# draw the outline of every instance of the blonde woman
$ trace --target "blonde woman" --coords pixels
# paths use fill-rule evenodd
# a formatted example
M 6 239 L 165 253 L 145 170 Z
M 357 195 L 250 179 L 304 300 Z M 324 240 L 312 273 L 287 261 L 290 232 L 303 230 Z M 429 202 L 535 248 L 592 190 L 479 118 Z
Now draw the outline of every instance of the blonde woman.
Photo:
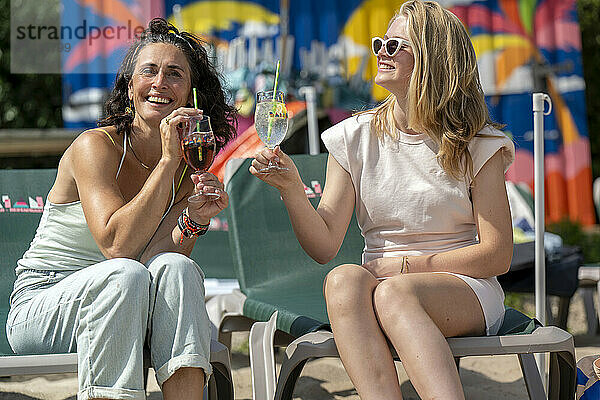
M 325 190 L 317 210 L 313 209 L 305 195 L 300 177 L 290 158 L 279 149 L 259 151 L 250 168 L 251 173 L 280 190 L 297 237 L 305 251 L 318 262 L 327 263 L 339 250 L 354 209 L 365 240 L 362 265 L 340 265 L 328 274 L 324 290 L 330 322 L 343 363 L 362 400 L 401 399 L 401 392 L 388 342 L 393 346 L 420 397 L 426 399 L 463 399 L 464 395 L 457 370 L 445 337 L 496 334 L 503 320 L 503 293 L 496 277 L 509 269 L 512 252 L 511 218 L 504 183 L 504 174 L 514 157 L 514 144 L 490 121 L 480 84 L 475 54 L 467 33 L 458 18 L 434 2 L 414 1 L 405 2 L 391 21 L 384 38 L 372 38 L 373 50 L 377 57 L 378 72 L 374 82 L 392 93 L 380 106 L 347 119 L 323 133 L 322 138 L 329 151 Z M 290 170 L 284 173 L 262 174 L 257 171 L 275 157 Z

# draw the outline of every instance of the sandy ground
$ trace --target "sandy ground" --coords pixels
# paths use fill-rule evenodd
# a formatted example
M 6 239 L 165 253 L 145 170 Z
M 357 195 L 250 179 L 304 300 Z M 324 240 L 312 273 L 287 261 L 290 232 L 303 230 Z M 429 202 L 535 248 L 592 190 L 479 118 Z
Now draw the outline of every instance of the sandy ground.
M 465 358 L 461 360 L 460 373 L 467 399 L 482 399 L 499 400 L 524 399 L 528 398 L 517 357 L 510 356 L 477 357 Z M 341 364 L 340 360 L 329 358 L 311 361 L 305 367 L 296 387 L 294 399 L 301 400 L 331 400 L 335 399 L 358 400 L 359 398 Z M 9 399 L 19 400 L 44 399 L 51 400 L 76 399 L 77 385 L 77 377 L 73 374 L 30 376 L 0 378 L 0 400 Z M 588 336 L 584 334 L 586 327 L 582 301 L 576 293 L 570 307 L 568 326 L 570 331 L 575 337 L 577 361 L 587 355 L 600 355 L 600 336 Z M 249 361 L 247 353 L 247 334 L 234 334 L 232 359 L 235 399 L 251 399 L 252 395 Z M 419 399 L 399 362 L 397 368 L 403 394 L 406 400 Z M 160 400 L 162 396 L 151 371 L 151 377 L 148 387 L 148 400 Z M 529 298 L 524 305 L 525 312 L 531 311 L 531 302 Z

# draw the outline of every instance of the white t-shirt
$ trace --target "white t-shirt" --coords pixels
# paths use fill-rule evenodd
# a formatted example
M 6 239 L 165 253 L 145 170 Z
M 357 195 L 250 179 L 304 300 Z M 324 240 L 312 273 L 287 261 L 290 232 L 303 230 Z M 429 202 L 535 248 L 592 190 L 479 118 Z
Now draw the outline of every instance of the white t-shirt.
M 446 174 L 436 159 L 437 145 L 425 134 L 413 135 L 398 131 L 399 139 L 394 139 L 386 135 L 381 139 L 371 132 L 370 125 L 372 114 L 363 114 L 346 119 L 322 133 L 322 138 L 329 152 L 350 175 L 356 192 L 356 214 L 359 225 L 365 239 L 364 262 L 383 256 L 394 256 L 432 254 L 447 251 L 476 243 L 477 230 L 469 193 L 470 182 L 458 181 Z M 477 175 L 482 166 L 501 148 L 505 172 L 514 160 L 514 146 L 511 140 L 500 131 L 492 128 L 485 128 L 479 133 L 494 137 L 475 137 L 468 146 L 473 162 L 473 176 Z

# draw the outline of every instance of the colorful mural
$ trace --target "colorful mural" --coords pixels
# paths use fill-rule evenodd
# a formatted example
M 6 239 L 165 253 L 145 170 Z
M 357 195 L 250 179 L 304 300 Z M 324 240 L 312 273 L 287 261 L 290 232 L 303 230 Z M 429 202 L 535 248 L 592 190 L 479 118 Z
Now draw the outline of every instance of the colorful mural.
M 527 183 L 533 188 L 533 126 L 531 110 L 532 105 L 531 92 L 543 91 L 551 95 L 554 111 L 545 120 L 545 163 L 546 217 L 549 222 L 555 222 L 566 216 L 586 224 L 593 224 L 595 220 L 591 191 L 592 185 L 590 145 L 587 127 L 581 52 L 581 37 L 578 25 L 575 0 L 495 0 L 485 1 L 462 2 L 450 8 L 468 27 L 478 58 L 485 93 L 488 97 L 490 109 L 495 119 L 506 124 L 506 131 L 512 135 L 516 144 L 516 159 L 507 176 L 510 180 Z
M 371 36 L 382 36 L 394 11 L 404 2 L 400 0 L 291 0 L 285 13 L 280 8 L 280 0 L 215 1 L 211 0 L 146 0 L 152 3 L 151 12 L 142 15 L 139 6 L 142 0 L 62 0 L 74 9 L 107 19 L 107 23 L 143 22 L 152 16 L 163 15 L 178 27 L 204 36 L 210 43 L 232 97 L 241 108 L 243 116 L 239 141 L 222 154 L 250 154 L 260 142 L 244 143 L 242 139 L 254 140 L 248 129 L 252 129 L 252 93 L 271 84 L 275 59 L 281 59 L 284 66 L 282 87 L 299 101 L 298 88 L 311 83 L 320 90 L 320 105 L 323 109 L 354 110 L 368 106 L 385 97 L 387 92 L 371 84 L 376 71 L 376 62 L 369 49 Z M 494 120 L 506 124 L 506 131 L 514 139 L 517 151 L 516 160 L 507 175 L 508 179 L 533 185 L 533 141 L 532 92 L 537 91 L 549 92 L 555 109 L 545 120 L 546 209 L 547 221 L 553 222 L 565 217 L 587 224 L 595 223 L 591 191 L 592 186 L 589 138 L 586 119 L 580 33 L 574 0 L 441 0 L 441 4 L 453 11 L 463 22 L 469 31 L 477 54 L 484 91 Z M 84 55 L 74 51 L 65 61 L 65 70 L 72 74 L 65 77 L 65 100 L 76 98 L 77 91 L 107 90 L 115 75 L 100 73 L 102 63 L 111 64 L 121 57 L 118 51 L 125 43 L 113 43 L 111 47 L 87 49 Z M 77 72 L 95 72 L 87 77 L 88 83 L 79 83 Z M 282 41 L 280 29 L 285 29 L 289 36 Z

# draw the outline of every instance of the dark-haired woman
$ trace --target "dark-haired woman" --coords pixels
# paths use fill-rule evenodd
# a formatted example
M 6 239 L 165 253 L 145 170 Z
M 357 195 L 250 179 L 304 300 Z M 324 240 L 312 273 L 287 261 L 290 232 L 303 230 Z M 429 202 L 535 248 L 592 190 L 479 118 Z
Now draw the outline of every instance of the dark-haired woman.
M 165 399 L 200 399 L 210 372 L 210 326 L 204 303 L 203 271 L 189 256 L 197 237 L 206 232 L 210 219 L 227 206 L 229 197 L 213 174 L 193 175 L 182 160 L 178 128 L 190 117 L 204 113 L 210 116 L 220 149 L 235 133 L 235 110 L 226 104 L 218 76 L 200 41 L 192 35 L 178 31 L 162 19 L 156 19 L 129 50 L 118 73 L 114 89 L 105 106 L 106 115 L 97 128 L 82 133 L 66 151 L 60 162 L 55 183 L 50 191 L 37 233 L 29 249 L 17 263 L 15 284 L 7 324 L 9 342 L 16 353 L 52 353 L 78 351 L 79 399 L 144 399 L 143 364 L 144 346 L 149 349 L 151 362 Z M 188 196 L 197 193 L 218 192 L 221 199 L 187 202 Z M 191 94 L 194 87 L 198 89 L 199 110 L 194 109 Z

